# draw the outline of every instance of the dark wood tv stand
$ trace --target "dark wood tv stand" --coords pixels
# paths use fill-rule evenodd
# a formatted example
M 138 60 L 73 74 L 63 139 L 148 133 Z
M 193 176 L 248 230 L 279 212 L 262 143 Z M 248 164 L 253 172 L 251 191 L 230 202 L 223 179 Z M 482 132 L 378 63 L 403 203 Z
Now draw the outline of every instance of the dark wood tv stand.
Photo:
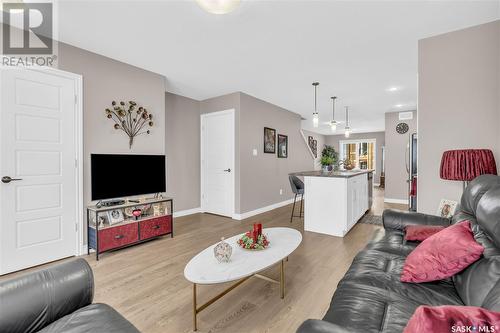
M 126 201 L 125 204 L 108 207 L 99 207 L 92 205 L 87 207 L 87 232 L 88 254 L 90 254 L 90 249 L 95 249 L 96 260 L 99 260 L 99 255 L 112 250 L 116 250 L 148 241 L 169 234 L 173 237 L 173 198 L 153 198 L 151 199 L 144 199 L 139 202 L 134 202 Z M 124 217 L 123 221 L 113 224 L 108 223 L 101 224 L 100 219 L 109 213 L 110 211 L 121 210 Z M 128 216 L 123 212 L 127 209 L 143 208 L 150 206 L 139 218 Z M 158 210 L 155 215 L 155 210 L 154 205 L 158 205 Z

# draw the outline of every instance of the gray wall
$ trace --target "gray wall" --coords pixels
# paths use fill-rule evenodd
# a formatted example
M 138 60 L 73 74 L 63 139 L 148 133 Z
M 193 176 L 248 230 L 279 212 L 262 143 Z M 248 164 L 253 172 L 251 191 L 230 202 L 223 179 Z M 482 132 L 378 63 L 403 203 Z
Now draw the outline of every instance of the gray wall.
M 376 162 L 375 160 L 376 168 L 376 173 L 374 179 L 374 183 L 380 183 L 380 177 L 382 165 L 382 148 L 385 144 L 385 132 L 370 132 L 368 133 L 352 133 L 349 139 L 346 139 L 344 135 L 329 135 L 325 136 L 325 144 L 333 146 L 337 152 L 340 152 L 340 146 L 339 142 L 343 140 L 375 139 L 376 141 Z
M 308 136 L 312 136 L 314 138 L 313 139 L 317 140 L 317 157 L 314 161 L 314 169 L 316 170 L 320 170 L 321 168 L 321 152 L 324 147 L 325 143 L 326 137 L 325 135 L 320 134 L 305 130 L 302 130 L 303 134 L 305 138 L 306 142 L 308 142 Z
M 418 192 L 418 211 L 435 214 L 440 200 L 444 198 L 458 200 L 462 194 L 461 182 L 443 180 L 439 178 L 440 161 L 443 151 L 451 149 L 478 148 L 488 148 L 494 150 L 497 163 L 500 162 L 500 86 L 500 21 L 494 22 L 425 39 L 419 41 L 419 165 Z
M 304 170 L 312 170 L 313 160 L 302 137 L 300 130 L 300 116 L 287 110 L 245 94 L 238 92 L 201 101 L 197 101 L 170 93 L 166 94 L 166 120 L 167 182 L 167 192 L 176 198 L 176 211 L 191 209 L 200 207 L 200 160 L 200 114 L 235 109 L 235 159 L 235 196 L 235 213 L 241 214 L 287 200 L 292 197 L 287 173 Z M 277 154 L 263 154 L 263 131 L 264 127 L 275 128 L 279 134 L 288 135 L 289 145 L 289 157 L 285 159 L 277 158 Z M 252 150 L 257 149 L 258 155 L 253 157 Z M 284 193 L 280 196 L 280 188 Z
M 288 180 L 288 173 L 313 169 L 313 160 L 302 137 L 301 130 L 301 117 L 297 114 L 241 92 L 240 147 L 240 159 L 241 173 L 240 180 L 241 184 L 240 211 L 242 213 L 284 201 L 293 197 Z M 277 158 L 277 154 L 263 154 L 263 130 L 264 126 L 276 129 L 277 134 L 283 134 L 288 136 L 288 158 Z M 252 152 L 254 148 L 258 150 L 258 155 L 253 157 Z M 284 191 L 280 196 L 280 189 Z
M 181 211 L 200 207 L 200 105 L 199 101 L 167 92 L 165 96 L 166 120 L 166 131 L 165 135 L 167 164 L 167 194 L 175 198 L 175 203 L 174 207 L 175 211 Z
M 413 119 L 399 121 L 399 112 L 385 113 L 385 179 L 386 183 L 385 188 L 385 199 L 408 200 L 408 182 L 407 184 L 408 174 L 406 170 L 407 150 L 411 134 L 417 132 L 417 112 L 413 112 Z M 405 134 L 400 134 L 396 132 L 396 127 L 399 122 L 406 122 L 409 126 L 409 131 Z
M 160 75 L 75 47 L 59 42 L 59 69 L 83 75 L 83 95 L 84 149 L 84 206 L 91 202 L 90 172 L 90 153 L 97 153 L 165 154 L 165 78 Z M 128 138 L 123 132 L 113 129 L 113 122 L 105 117 L 104 109 L 110 106 L 112 100 L 133 100 L 145 107 L 153 114 L 155 125 L 151 129 L 151 134 L 147 136 L 143 135 L 135 139 L 132 149 L 128 147 Z M 84 219 L 86 228 L 86 217 Z

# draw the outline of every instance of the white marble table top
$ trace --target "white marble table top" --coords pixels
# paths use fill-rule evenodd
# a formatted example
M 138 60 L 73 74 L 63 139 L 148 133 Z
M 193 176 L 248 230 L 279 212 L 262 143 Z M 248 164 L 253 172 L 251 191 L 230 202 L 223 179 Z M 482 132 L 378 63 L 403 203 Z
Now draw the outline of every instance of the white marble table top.
M 213 250 L 217 243 L 207 248 L 199 253 L 189 261 L 184 270 L 184 277 L 191 282 L 198 284 L 213 284 L 229 282 L 253 275 L 279 262 L 289 256 L 300 244 L 302 240 L 302 236 L 300 232 L 292 228 L 278 227 L 263 229 L 263 234 L 265 234 L 270 243 L 269 247 L 264 250 L 254 251 L 242 249 L 236 242 L 244 234 L 240 234 L 224 240 L 232 246 L 232 255 L 229 262 L 225 262 L 219 263 L 215 257 Z

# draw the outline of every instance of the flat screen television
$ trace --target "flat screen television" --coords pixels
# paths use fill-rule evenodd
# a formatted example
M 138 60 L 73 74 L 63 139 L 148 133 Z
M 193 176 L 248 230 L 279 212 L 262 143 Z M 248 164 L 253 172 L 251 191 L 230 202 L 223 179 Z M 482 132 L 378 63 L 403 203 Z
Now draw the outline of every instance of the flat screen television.
M 93 200 L 115 199 L 129 196 L 158 193 L 166 191 L 166 180 L 165 155 L 141 155 L 95 154 L 91 154 L 91 195 Z

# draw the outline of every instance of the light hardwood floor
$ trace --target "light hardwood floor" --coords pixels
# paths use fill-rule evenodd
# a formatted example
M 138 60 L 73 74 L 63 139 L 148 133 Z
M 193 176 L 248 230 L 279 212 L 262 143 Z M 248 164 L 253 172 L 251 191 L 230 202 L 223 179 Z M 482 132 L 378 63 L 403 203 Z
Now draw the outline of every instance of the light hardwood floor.
M 227 237 L 249 230 L 254 222 L 261 221 L 265 227 L 280 226 L 290 226 L 289 215 L 291 207 L 287 206 L 241 222 L 207 214 L 198 214 L 176 219 L 176 233 L 173 239 L 165 238 L 147 243 L 143 245 L 104 255 L 97 263 L 92 256 L 88 260 L 95 273 L 96 287 L 95 301 L 109 303 L 144 332 L 158 333 L 163 332 L 192 332 L 192 286 L 183 276 L 183 268 L 195 254 L 219 240 L 222 235 Z M 358 224 L 345 239 L 305 232 L 303 242 L 286 263 L 286 295 L 283 301 L 279 296 L 279 286 L 259 279 L 251 279 L 198 315 L 199 332 L 294 332 L 303 320 L 309 318 L 322 318 L 337 284 L 347 269 L 356 253 L 362 249 L 377 227 L 365 224 Z M 210 298 L 230 284 L 214 286 L 198 286 L 198 299 L 200 303 Z M 291 226 L 302 231 L 303 227 L 302 221 L 296 218 Z M 278 266 L 266 272 L 270 277 L 278 278 Z
M 175 219 L 175 238 L 164 238 L 136 247 L 104 255 L 98 263 L 92 257 L 88 258 L 96 276 L 96 290 L 95 301 L 109 303 L 145 333 L 192 332 L 192 285 L 184 279 L 183 270 L 187 262 L 197 253 L 220 239 L 249 230 L 254 222 L 262 222 L 265 227 L 291 226 L 303 232 L 303 221 L 296 217 L 291 225 L 288 220 L 292 206 L 287 206 L 241 221 L 237 221 L 209 214 L 198 214 Z M 286 295 L 283 301 L 279 296 L 279 286 L 259 279 L 250 279 L 198 315 L 199 332 L 293 332 L 306 318 L 321 318 L 327 310 L 336 285 L 346 272 L 353 258 L 364 246 L 378 227 L 359 223 L 344 239 L 308 232 L 303 233 L 303 243 L 290 257 L 286 265 Z M 198 286 L 198 302 L 204 302 L 229 285 Z M 372 213 L 379 215 L 383 209 L 383 191 L 376 189 Z M 279 278 L 278 266 L 266 272 L 270 276 Z M 390 208 L 405 208 L 400 205 L 391 205 Z
M 183 270 L 187 262 L 200 251 L 219 240 L 223 236 L 227 237 L 249 230 L 254 222 L 262 222 L 265 227 L 290 226 L 303 232 L 303 221 L 296 217 L 291 225 L 289 219 L 291 206 L 287 206 L 241 221 L 237 221 L 209 214 L 197 214 L 175 219 L 175 238 L 166 237 L 123 250 L 102 255 L 101 260 L 96 261 L 94 256 L 84 256 L 93 268 L 95 279 L 95 301 L 110 304 L 143 332 L 148 333 L 192 332 L 192 285 L 184 279 Z M 306 318 L 321 318 L 326 311 L 337 284 L 349 266 L 354 256 L 363 248 L 378 226 L 358 223 L 344 239 L 308 232 L 303 233 L 303 242 L 286 263 L 286 294 L 283 300 L 279 298 L 279 286 L 260 279 L 250 279 L 198 315 L 198 332 L 293 332 Z M 198 286 L 198 304 L 210 298 L 230 284 L 214 286 Z M 376 191 L 373 213 L 377 214 L 383 206 L 382 191 Z M 279 272 L 277 266 L 264 273 L 278 279 Z

